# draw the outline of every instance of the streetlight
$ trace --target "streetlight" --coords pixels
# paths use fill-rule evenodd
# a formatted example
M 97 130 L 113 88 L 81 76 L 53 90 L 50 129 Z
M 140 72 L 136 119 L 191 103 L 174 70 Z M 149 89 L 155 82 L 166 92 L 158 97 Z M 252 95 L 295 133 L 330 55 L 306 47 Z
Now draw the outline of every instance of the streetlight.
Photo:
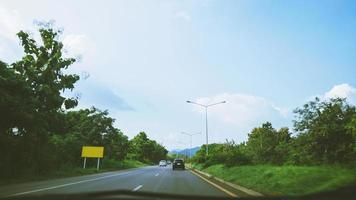
M 208 155 L 208 143 L 209 145 L 208 140 L 208 107 L 209 107 L 220 104 L 226 103 L 226 101 L 224 101 L 216 103 L 206 105 L 198 103 L 191 101 L 189 101 L 189 100 L 185 102 L 190 103 L 198 105 L 205 108 L 206 120 L 206 155 Z
M 201 134 L 201 132 L 195 133 L 191 134 L 193 133 L 180 132 L 183 134 L 190 136 L 190 149 L 189 154 L 190 156 L 188 157 L 192 157 L 192 151 L 191 153 L 192 149 L 192 136 L 194 135 Z

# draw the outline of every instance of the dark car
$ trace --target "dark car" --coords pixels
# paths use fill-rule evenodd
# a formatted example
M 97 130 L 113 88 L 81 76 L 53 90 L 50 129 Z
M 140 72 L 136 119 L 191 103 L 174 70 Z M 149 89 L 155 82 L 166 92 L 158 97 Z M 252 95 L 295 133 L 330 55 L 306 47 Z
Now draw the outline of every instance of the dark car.
M 185 170 L 185 166 L 184 161 L 183 159 L 176 159 L 173 161 L 172 168 L 173 170 L 178 169 L 180 169 Z

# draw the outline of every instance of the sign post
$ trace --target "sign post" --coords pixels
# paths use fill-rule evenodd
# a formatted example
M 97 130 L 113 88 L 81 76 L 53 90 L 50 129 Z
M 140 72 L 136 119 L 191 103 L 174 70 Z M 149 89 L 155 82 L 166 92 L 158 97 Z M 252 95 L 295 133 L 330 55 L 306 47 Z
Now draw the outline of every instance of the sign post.
M 84 158 L 83 168 L 85 169 L 86 165 L 86 158 L 97 158 L 97 170 L 99 170 L 100 164 L 100 158 L 103 158 L 104 151 L 104 147 L 90 146 L 83 146 L 82 148 L 82 152 L 81 157 L 85 157 Z
M 100 162 L 100 158 L 97 158 L 97 170 L 99 170 Z
M 84 157 L 83 169 L 85 169 L 86 165 L 86 157 Z

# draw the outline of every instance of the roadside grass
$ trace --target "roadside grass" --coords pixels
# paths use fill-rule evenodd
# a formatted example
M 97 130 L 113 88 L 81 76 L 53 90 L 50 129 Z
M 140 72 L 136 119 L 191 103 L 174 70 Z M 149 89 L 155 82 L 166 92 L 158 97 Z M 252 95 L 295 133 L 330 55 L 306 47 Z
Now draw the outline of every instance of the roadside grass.
M 206 172 L 214 176 L 263 193 L 269 195 L 300 195 L 324 191 L 338 188 L 351 183 L 356 183 L 356 168 L 349 168 L 338 166 L 275 166 L 265 165 L 227 167 L 223 165 L 214 165 L 204 169 L 202 165 L 195 164 L 193 167 Z
M 95 167 L 92 167 L 84 169 L 81 167 L 74 167 L 76 168 L 70 167 L 63 167 L 58 170 L 51 173 L 47 176 L 45 177 L 52 178 L 66 177 L 75 176 L 86 175 L 105 172 L 110 171 L 120 170 L 134 168 L 145 166 L 145 164 L 135 160 L 127 160 L 119 161 L 107 159 L 104 159 L 101 164 L 99 172 Z
M 125 160 L 121 161 L 109 160 L 103 160 L 103 161 L 102 165 L 104 169 L 109 170 L 125 169 L 141 167 L 145 166 L 147 165 L 139 161 L 135 160 Z
M 77 176 L 87 175 L 106 172 L 111 171 L 135 168 L 146 166 L 147 165 L 139 161 L 133 160 L 127 160 L 119 161 L 107 159 L 104 159 L 101 164 L 99 171 L 94 167 L 89 167 L 85 169 L 81 167 L 62 166 L 57 170 L 43 174 L 39 175 L 27 174 L 20 177 L 9 179 L 0 179 L 0 185 L 4 185 L 34 181 L 47 180 L 57 178 L 61 178 Z

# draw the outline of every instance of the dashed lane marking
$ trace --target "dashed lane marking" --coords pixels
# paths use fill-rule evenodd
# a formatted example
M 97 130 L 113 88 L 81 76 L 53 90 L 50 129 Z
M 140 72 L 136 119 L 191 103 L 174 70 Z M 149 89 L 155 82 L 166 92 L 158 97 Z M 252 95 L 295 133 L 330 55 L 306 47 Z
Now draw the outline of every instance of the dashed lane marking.
M 142 186 L 143 185 L 140 185 L 136 187 L 131 191 L 136 191 L 140 189 Z

